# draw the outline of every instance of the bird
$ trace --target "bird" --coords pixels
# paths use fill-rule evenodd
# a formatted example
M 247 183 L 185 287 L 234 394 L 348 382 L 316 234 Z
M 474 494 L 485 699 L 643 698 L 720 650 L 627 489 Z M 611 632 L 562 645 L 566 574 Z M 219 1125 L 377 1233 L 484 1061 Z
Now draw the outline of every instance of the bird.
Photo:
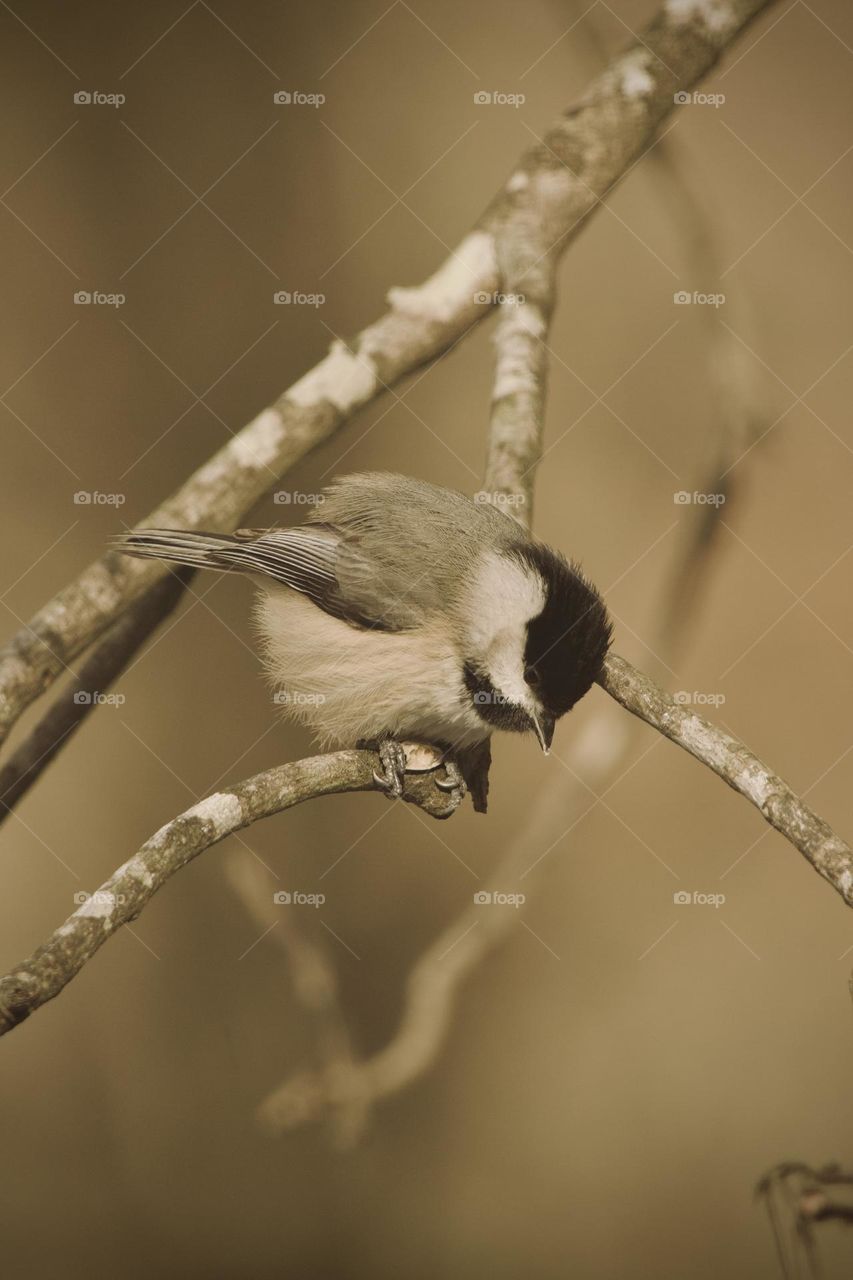
M 114 536 L 113 549 L 129 556 L 158 559 L 181 566 L 244 573 L 258 586 L 253 619 L 266 673 L 284 712 L 309 726 L 322 747 L 368 745 L 377 750 L 382 769 L 375 781 L 391 796 L 401 796 L 406 763 L 405 741 L 432 746 L 446 765 L 445 790 L 468 786 L 476 810 L 485 811 L 492 732 L 532 732 L 547 755 L 558 720 L 574 707 L 599 677 L 612 638 L 612 625 L 602 597 L 577 564 L 535 538 L 496 504 L 413 478 L 381 471 L 338 476 L 316 497 L 305 522 L 295 527 L 240 529 L 231 534 L 145 527 Z

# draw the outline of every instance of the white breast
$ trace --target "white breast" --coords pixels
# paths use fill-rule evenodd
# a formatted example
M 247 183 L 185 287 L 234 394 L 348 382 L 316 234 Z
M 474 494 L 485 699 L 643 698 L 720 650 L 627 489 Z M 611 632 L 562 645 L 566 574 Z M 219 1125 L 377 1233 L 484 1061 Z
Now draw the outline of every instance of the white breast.
M 303 596 L 287 587 L 264 585 L 255 610 L 268 673 L 284 710 L 311 726 L 323 745 L 352 745 L 359 739 L 372 739 L 387 734 L 466 746 L 487 737 L 488 731 L 462 687 L 461 659 L 447 631 L 432 625 L 410 633 L 359 629 L 328 615 Z

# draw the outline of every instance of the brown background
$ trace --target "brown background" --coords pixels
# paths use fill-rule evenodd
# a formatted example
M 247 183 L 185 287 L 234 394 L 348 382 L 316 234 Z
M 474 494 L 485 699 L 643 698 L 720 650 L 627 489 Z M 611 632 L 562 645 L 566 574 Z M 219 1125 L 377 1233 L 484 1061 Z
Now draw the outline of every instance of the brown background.
M 251 855 L 232 840 L 187 869 L 60 997 L 3 1043 L 3 1251 L 15 1276 L 217 1276 L 774 1277 L 772 1238 L 751 1194 L 756 1177 L 781 1158 L 850 1160 L 853 925 L 840 900 L 746 804 L 682 754 L 641 730 L 644 758 L 561 840 L 571 809 L 529 859 L 558 842 L 526 880 L 527 920 L 466 984 L 437 1068 L 382 1109 L 361 1147 L 341 1155 L 314 1128 L 274 1141 L 256 1129 L 253 1110 L 266 1092 L 304 1063 L 310 1044 L 282 957 L 234 897 L 224 866 Z M 133 522 L 344 335 L 377 315 L 389 285 L 417 283 L 462 236 L 520 153 L 655 8 L 647 2 L 599 4 L 565 37 L 585 5 L 468 3 L 275 5 L 23 5 L 2 12 L 3 188 L 4 331 L 2 626 L 10 632 L 94 556 L 121 521 Z M 850 679 L 851 238 L 853 11 L 841 0 L 775 7 L 706 88 L 727 95 L 724 107 L 687 107 L 664 144 L 711 226 L 721 271 L 696 263 L 671 184 L 650 155 L 591 221 L 563 263 L 536 531 L 582 560 L 617 615 L 617 650 L 650 666 L 659 591 L 694 507 L 674 505 L 673 491 L 695 488 L 719 427 L 708 357 L 722 320 L 749 345 L 746 364 L 771 433 L 733 472 L 740 494 L 689 649 L 668 686 L 726 695 L 716 715 L 776 766 L 839 830 L 851 832 Z M 100 710 L 4 829 L 3 970 L 21 958 L 156 827 L 215 786 L 311 750 L 302 731 L 275 723 L 250 645 L 244 582 L 213 586 L 117 685 L 127 702 Z M 569 742 L 605 698 L 597 690 L 561 728 L 547 763 L 529 740 L 499 742 L 490 817 L 464 812 L 439 829 L 376 796 L 323 801 L 252 829 L 246 841 L 276 873 L 269 886 L 327 893 L 327 905 L 299 921 L 334 956 L 352 1036 L 361 1053 L 379 1049 L 396 1027 L 407 969 L 525 828 L 537 795 L 560 779 Z M 286 485 L 310 494 L 334 471 L 390 467 L 469 491 L 479 487 L 492 365 L 489 326 L 483 326 L 411 391 L 410 409 L 386 396 L 295 470 Z M 727 294 L 716 315 L 672 303 L 680 288 Z M 724 908 L 675 907 L 673 890 L 726 893 Z M 126 293 L 123 308 L 74 306 L 76 289 Z M 322 308 L 273 306 L 275 289 L 326 294 Z M 523 108 L 475 106 L 478 88 L 526 94 Z M 326 94 L 323 107 L 273 105 L 278 88 Z M 125 93 L 122 108 L 73 104 L 78 89 Z M 123 508 L 73 505 L 79 489 L 126 495 Z M 844 1240 L 828 1231 L 828 1275 L 848 1274 Z M 255 524 L 299 516 L 267 500 L 251 514 Z

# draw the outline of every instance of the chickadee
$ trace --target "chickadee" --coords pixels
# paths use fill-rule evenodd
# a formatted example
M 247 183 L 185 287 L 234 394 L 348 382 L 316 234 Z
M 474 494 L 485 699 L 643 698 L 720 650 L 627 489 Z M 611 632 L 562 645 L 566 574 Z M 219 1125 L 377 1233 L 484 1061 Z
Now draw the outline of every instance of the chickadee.
M 149 529 L 117 536 L 113 545 L 123 553 L 202 568 L 240 571 L 253 577 L 260 591 L 255 610 L 267 671 L 286 710 L 309 725 L 324 745 L 369 742 L 379 749 L 388 790 L 399 796 L 406 759 L 399 740 L 414 739 L 445 751 L 449 776 L 469 778 L 465 763 L 481 759 L 493 730 L 533 731 L 547 755 L 556 723 L 588 690 L 601 671 L 612 628 L 602 598 L 576 566 L 533 538 L 492 504 L 479 504 L 456 492 L 391 473 L 366 473 L 337 478 L 301 527 L 238 531 L 232 535 Z M 485 784 L 472 787 L 475 808 L 485 810 Z

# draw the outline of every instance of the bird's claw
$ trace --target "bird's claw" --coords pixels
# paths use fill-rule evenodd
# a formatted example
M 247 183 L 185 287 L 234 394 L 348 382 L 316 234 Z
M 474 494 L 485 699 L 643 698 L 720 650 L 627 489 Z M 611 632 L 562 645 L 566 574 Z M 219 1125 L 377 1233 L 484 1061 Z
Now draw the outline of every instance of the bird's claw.
M 388 738 L 380 741 L 375 747 L 382 766 L 382 773 L 373 770 L 373 777 L 377 786 L 391 799 L 402 797 L 404 779 L 406 768 L 406 753 L 401 744 L 395 740 Z
M 435 785 L 441 790 L 447 792 L 452 792 L 465 787 L 465 783 L 463 777 L 459 768 L 455 761 L 446 758 L 443 762 L 445 773 L 445 779 L 435 778 Z

